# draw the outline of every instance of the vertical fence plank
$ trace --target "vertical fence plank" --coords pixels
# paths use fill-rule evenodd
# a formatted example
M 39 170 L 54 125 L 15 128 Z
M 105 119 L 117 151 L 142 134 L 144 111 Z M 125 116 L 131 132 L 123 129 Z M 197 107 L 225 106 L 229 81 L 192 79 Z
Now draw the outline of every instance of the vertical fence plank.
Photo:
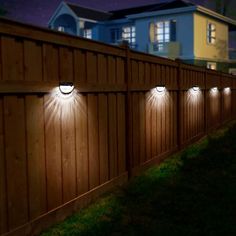
M 108 108 L 107 95 L 103 94 L 100 94 L 98 98 L 99 116 L 99 143 L 100 171 L 100 179 L 101 183 L 105 183 L 109 178 L 109 171 L 108 152 Z
M 42 45 L 40 44 L 38 44 L 32 41 L 25 40 L 24 45 L 24 54 L 25 76 L 25 80 L 34 81 L 41 81 L 43 80 L 43 76 L 42 57 Z
M 96 83 L 97 81 L 97 58 L 96 54 L 91 52 L 87 52 L 86 63 L 87 67 L 86 65 L 86 71 L 87 79 L 88 83 Z
M 145 95 L 144 93 L 140 93 L 139 95 L 140 107 L 138 116 L 140 117 L 140 135 L 139 139 L 140 147 L 140 163 L 145 163 L 146 159 L 146 144 L 145 146 L 146 134 L 145 128 L 146 120 L 146 116 L 145 99 Z
M 146 131 L 146 158 L 147 160 L 151 159 L 151 145 L 152 141 L 151 134 L 151 108 L 150 103 L 151 105 L 150 100 L 150 92 L 148 93 L 146 93 L 146 98 L 145 96 L 146 100 L 145 104 L 146 110 L 145 117 L 146 123 L 145 121 L 146 125 L 145 124 Z
M 125 127 L 126 129 L 125 122 L 125 96 L 122 94 L 118 94 L 117 97 L 117 120 L 118 146 L 118 174 L 121 174 L 125 172 L 126 168 L 126 134 Z
M 23 40 L 21 39 L 17 39 L 6 37 L 2 37 L 2 66 L 3 72 L 2 70 L 3 76 L 3 80 L 23 80 L 24 78 L 23 63 L 24 60 L 23 55 Z
M 30 96 L 26 96 L 26 118 L 27 124 L 26 128 L 27 136 L 27 154 L 28 158 L 29 194 L 30 220 L 37 217 L 46 212 L 47 208 L 46 197 L 46 176 L 45 163 L 44 128 L 44 116 L 38 114 L 43 114 L 44 106 L 42 97 Z
M 57 46 L 48 44 L 44 43 L 46 44 L 43 44 L 43 77 L 45 81 L 59 81 L 59 51 Z
M 61 149 L 61 131 L 60 120 L 61 110 L 56 101 L 49 95 L 45 95 L 45 101 L 44 99 L 45 107 L 45 130 L 46 164 L 47 188 L 47 202 L 48 210 L 55 208 L 62 204 L 62 172 Z
M 74 49 L 74 80 L 77 81 L 84 83 L 86 82 L 86 53 L 84 51 L 76 49 Z
M 74 65 L 73 56 L 73 49 L 64 47 L 62 49 L 62 46 L 59 50 L 59 61 L 60 77 L 60 81 L 70 81 L 70 82 L 74 80 L 73 76 L 74 72 L 73 69 Z
M 98 57 L 98 83 L 102 84 L 106 84 L 107 82 L 107 70 L 108 72 L 107 65 L 107 57 L 105 55 L 101 54 L 99 54 Z
M 117 84 L 124 84 L 125 80 L 125 71 L 124 60 L 121 58 L 117 58 L 117 65 L 116 63 L 117 71 L 116 69 L 117 77 Z
M 113 56 L 108 56 L 108 83 L 113 84 L 115 84 L 116 80 L 116 58 Z
M 109 127 L 109 161 L 110 179 L 111 179 L 117 176 L 117 128 L 116 130 L 117 124 L 117 114 L 116 110 L 117 105 L 116 100 L 116 95 L 112 94 L 109 93 L 108 98 L 108 105 L 109 121 L 108 119 Z
M 28 203 L 27 180 L 26 146 L 25 127 L 25 115 L 24 98 L 20 98 L 13 96 L 9 97 L 5 97 L 4 100 L 5 126 L 6 144 L 6 163 L 8 198 L 9 225 L 10 229 L 12 229 L 25 223 L 28 221 Z
M 0 98 L 0 234 L 7 232 L 7 221 L 8 217 L 7 212 L 7 202 L 6 183 L 6 179 L 5 160 L 5 154 L 4 135 L 4 123 L 3 118 L 4 114 L 3 109 L 3 100 L 4 99 Z
M 75 111 L 76 133 L 76 149 L 77 171 L 77 187 L 78 195 L 80 195 L 88 191 L 89 189 L 89 182 L 88 175 L 89 171 L 88 164 L 88 114 L 87 97 L 84 95 L 80 95 L 78 99 L 78 103 L 76 104 Z
M 73 101 L 70 102 L 73 104 L 64 104 L 70 107 L 62 107 L 61 122 L 62 151 L 62 164 L 63 180 L 62 178 L 63 186 L 63 202 L 67 202 L 71 200 L 76 197 L 76 170 L 75 149 L 75 126 L 74 109 L 74 105 Z
M 98 136 L 98 97 L 95 95 L 90 94 L 92 95 L 88 95 L 88 130 L 89 150 L 89 185 L 90 189 L 92 189 L 97 186 L 98 186 L 100 181 L 99 170 L 100 167 L 99 162 L 99 157 Z

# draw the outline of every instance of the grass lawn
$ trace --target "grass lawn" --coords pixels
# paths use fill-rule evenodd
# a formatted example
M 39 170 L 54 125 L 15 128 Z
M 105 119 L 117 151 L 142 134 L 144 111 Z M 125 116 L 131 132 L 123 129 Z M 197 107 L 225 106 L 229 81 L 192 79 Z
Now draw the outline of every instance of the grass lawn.
M 91 206 L 72 216 L 63 222 L 42 233 L 41 236 L 61 235 L 78 236 L 92 235 L 97 236 L 140 235 L 144 236 L 153 235 L 167 236 L 178 235 L 182 236 L 201 235 L 214 236 L 218 235 L 225 236 L 236 235 L 236 125 L 235 123 L 227 128 L 219 131 L 184 151 L 170 158 L 157 167 L 153 167 L 140 176 L 133 179 L 130 183 L 114 192 L 106 195 Z

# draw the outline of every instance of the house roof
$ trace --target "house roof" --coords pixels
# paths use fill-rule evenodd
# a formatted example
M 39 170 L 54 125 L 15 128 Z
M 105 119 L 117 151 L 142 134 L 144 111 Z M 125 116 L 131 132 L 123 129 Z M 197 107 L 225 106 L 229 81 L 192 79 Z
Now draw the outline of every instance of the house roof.
M 111 18 L 112 19 L 118 19 L 123 18 L 128 15 L 138 14 L 141 13 L 157 11 L 162 10 L 173 9 L 185 7 L 194 6 L 194 4 L 187 1 L 181 0 L 180 0 L 169 1 L 171 2 L 160 3 L 142 6 L 131 8 L 123 9 L 109 12 L 113 14 Z
M 108 20 L 111 16 L 112 14 L 108 12 L 101 11 L 93 9 L 80 6 L 69 3 L 66 3 L 67 6 L 79 17 L 93 20 L 98 21 L 104 21 Z

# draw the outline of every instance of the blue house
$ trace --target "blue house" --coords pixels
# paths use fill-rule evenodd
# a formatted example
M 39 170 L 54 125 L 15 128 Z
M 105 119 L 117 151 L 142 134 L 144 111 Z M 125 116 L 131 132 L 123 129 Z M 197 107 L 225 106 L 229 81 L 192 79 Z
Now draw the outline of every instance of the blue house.
M 96 40 L 111 44 L 118 45 L 125 40 L 132 49 L 156 55 L 173 59 L 178 58 L 188 63 L 204 66 L 210 69 L 215 69 L 236 74 L 236 57 L 229 57 L 229 32 L 236 31 L 236 21 L 203 7 L 187 1 L 179 0 L 174 0 L 169 2 L 155 4 L 120 10 L 107 12 L 100 11 L 64 2 L 61 3 L 54 13 L 49 22 L 49 28 L 70 34 L 84 37 L 90 39 Z

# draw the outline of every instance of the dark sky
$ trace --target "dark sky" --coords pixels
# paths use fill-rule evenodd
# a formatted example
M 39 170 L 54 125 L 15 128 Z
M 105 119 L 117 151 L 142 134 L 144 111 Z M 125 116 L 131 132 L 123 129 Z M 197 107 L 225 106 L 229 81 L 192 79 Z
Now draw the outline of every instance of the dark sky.
M 57 7 L 60 4 L 61 0 L 0 0 L 0 5 L 8 12 L 7 17 L 15 20 L 36 25 L 46 26 L 48 21 L 50 17 Z M 67 2 L 75 3 L 92 8 L 104 10 L 111 10 L 131 7 L 140 5 L 144 5 L 162 2 L 168 2 L 164 0 L 70 0 Z M 199 4 L 208 1 L 200 0 L 193 0 L 192 2 Z

